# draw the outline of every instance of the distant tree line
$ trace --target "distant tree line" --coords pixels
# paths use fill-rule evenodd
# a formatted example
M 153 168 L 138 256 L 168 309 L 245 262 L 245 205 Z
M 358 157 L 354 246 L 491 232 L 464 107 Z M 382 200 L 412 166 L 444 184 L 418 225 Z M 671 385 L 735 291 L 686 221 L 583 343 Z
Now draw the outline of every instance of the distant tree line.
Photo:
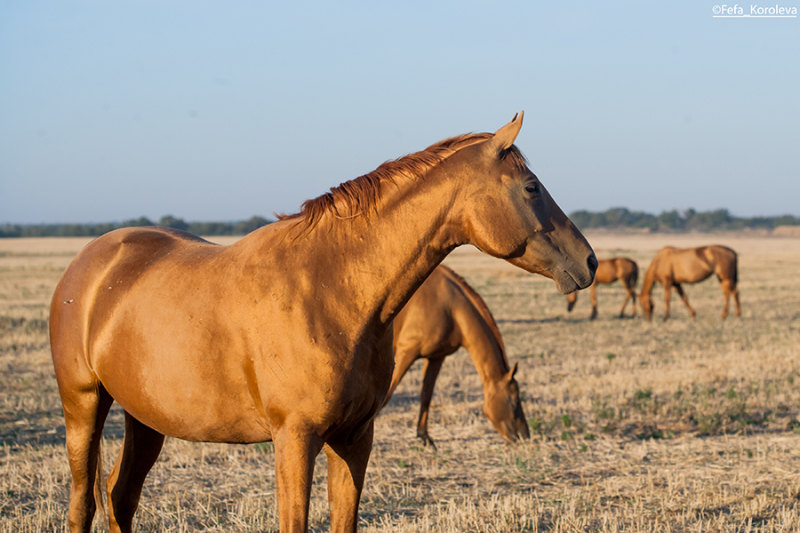
M 569 217 L 581 229 L 596 228 L 634 228 L 656 231 L 700 231 L 758 229 L 772 229 L 778 226 L 800 226 L 800 218 L 792 215 L 745 217 L 735 217 L 726 209 L 700 212 L 690 209 L 684 211 L 672 210 L 655 215 L 641 211 L 632 211 L 626 208 L 611 208 L 601 213 L 584 210 L 574 211 Z M 247 220 L 232 222 L 188 222 L 170 215 L 165 215 L 155 222 L 145 217 L 114 223 L 84 224 L 0 224 L 0 237 L 49 237 L 53 236 L 74 237 L 95 237 L 121 227 L 158 225 L 183 230 L 198 235 L 211 236 L 244 235 L 273 221 L 255 215 Z
M 753 229 L 772 229 L 778 226 L 791 225 L 800 225 L 800 218 L 792 215 L 744 217 L 733 216 L 727 209 L 718 209 L 710 211 L 700 212 L 690 209 L 684 211 L 672 210 L 655 215 L 640 211 L 631 211 L 626 208 L 612 208 L 603 212 L 577 211 L 569 215 L 572 221 L 580 228 L 637 228 L 655 231 L 703 231 Z
M 259 216 L 254 216 L 246 220 L 233 222 L 188 222 L 170 215 L 166 215 L 156 222 L 144 217 L 116 223 L 82 224 L 6 224 L 0 225 L 0 237 L 94 237 L 122 227 L 143 226 L 163 226 L 186 231 L 199 235 L 211 236 L 244 235 L 272 221 Z

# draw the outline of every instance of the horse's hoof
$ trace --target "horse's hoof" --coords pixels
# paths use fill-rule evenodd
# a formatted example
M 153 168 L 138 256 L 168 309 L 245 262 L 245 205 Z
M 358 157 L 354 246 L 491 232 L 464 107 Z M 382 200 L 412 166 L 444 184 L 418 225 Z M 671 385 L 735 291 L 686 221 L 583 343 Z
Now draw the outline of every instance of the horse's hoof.
M 418 434 L 418 438 L 422 441 L 423 445 L 423 446 L 427 447 L 429 446 L 435 451 L 436 451 L 436 447 L 434 441 L 426 434 L 421 434 L 423 435 Z

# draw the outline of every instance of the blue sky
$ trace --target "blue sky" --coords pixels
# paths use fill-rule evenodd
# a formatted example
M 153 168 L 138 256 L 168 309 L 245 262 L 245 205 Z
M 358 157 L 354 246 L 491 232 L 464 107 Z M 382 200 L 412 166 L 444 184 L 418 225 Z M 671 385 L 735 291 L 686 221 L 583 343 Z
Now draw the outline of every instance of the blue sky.
M 28 1 L 6 0 L 0 6 L 0 223 L 99 222 L 169 214 L 189 220 L 235 220 L 297 210 L 303 201 L 373 169 L 380 163 L 423 148 L 443 138 L 471 131 L 494 131 L 522 108 L 527 113 L 517 144 L 565 212 L 622 206 L 647 211 L 727 208 L 739 216 L 800 214 L 800 19 L 713 19 L 714 1 L 593 3 L 575 2 L 282 2 Z M 800 0 L 780 5 L 798 8 Z

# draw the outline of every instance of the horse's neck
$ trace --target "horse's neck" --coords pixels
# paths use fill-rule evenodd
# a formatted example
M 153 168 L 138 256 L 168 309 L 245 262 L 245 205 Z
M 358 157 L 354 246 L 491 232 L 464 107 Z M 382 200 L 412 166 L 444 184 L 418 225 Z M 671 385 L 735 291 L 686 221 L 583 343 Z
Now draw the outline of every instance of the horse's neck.
M 387 326 L 419 286 L 452 249 L 461 243 L 453 230 L 453 211 L 458 189 L 444 180 L 421 178 L 418 182 L 402 180 L 397 186 L 386 184 L 377 212 L 357 215 L 348 219 L 337 219 L 329 214 L 320 224 L 298 239 L 309 256 L 306 266 L 314 282 L 330 291 L 341 291 L 337 296 L 347 303 L 347 312 L 353 316 L 347 322 L 356 327 Z M 314 261 L 315 253 L 324 253 L 326 261 Z
M 658 265 L 659 257 L 657 256 L 653 260 L 653 261 L 648 268 L 645 274 L 642 284 L 641 294 L 649 296 L 651 294 L 653 287 L 655 283 L 655 275 Z
M 477 309 L 473 307 L 467 319 L 463 319 L 459 325 L 462 333 L 462 343 L 467 350 L 482 381 L 484 388 L 491 383 L 497 383 L 506 375 L 509 369 L 502 345 L 496 334 L 495 330 L 485 317 Z

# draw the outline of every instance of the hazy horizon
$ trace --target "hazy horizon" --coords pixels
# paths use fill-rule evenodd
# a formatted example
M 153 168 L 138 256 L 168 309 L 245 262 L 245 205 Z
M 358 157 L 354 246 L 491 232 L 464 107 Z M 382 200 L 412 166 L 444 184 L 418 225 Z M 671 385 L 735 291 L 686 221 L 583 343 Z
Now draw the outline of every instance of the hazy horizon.
M 144 215 L 140 215 L 118 219 L 100 220 L 89 220 L 38 222 L 26 222 L 0 221 L 0 225 L 20 226 L 57 225 L 90 225 L 119 224 L 136 220 L 145 217 L 156 225 L 162 218 L 170 216 L 188 223 L 220 223 L 225 224 L 245 221 L 253 217 L 261 217 L 272 222 L 276 221 L 276 213 L 261 214 L 257 213 L 245 214 L 240 218 L 226 219 L 198 219 L 188 218 L 172 212 L 168 212 L 163 214 L 152 217 Z M 613 206 L 603 210 L 579 209 L 573 210 L 567 213 L 568 215 L 579 211 L 586 211 L 594 213 L 602 213 L 611 209 L 628 209 L 631 213 L 642 212 L 650 215 L 657 216 L 664 212 L 677 211 L 682 215 L 689 209 L 693 209 L 691 206 L 685 209 L 669 209 L 653 212 L 621 206 Z M 731 216 L 737 218 L 756 218 L 760 217 L 773 218 L 784 216 L 800 217 L 800 214 L 791 212 L 772 215 L 755 214 L 746 216 L 728 211 Z M 707 212 L 728 208 L 722 207 L 703 210 L 695 209 L 698 212 Z
M 25 224 L 110 222 L 170 215 L 190 221 L 225 221 L 297 211 L 303 201 L 376 168 L 381 162 L 420 150 L 441 139 L 466 132 L 494 131 L 523 109 L 526 119 L 516 143 L 564 212 L 605 210 L 618 206 L 655 214 L 672 209 L 706 211 L 723 208 L 740 217 L 797 215 L 800 196 L 800 101 L 799 19 L 714 18 L 715 2 L 576 4 L 538 5 L 520 2 L 318 3 L 113 2 L 4 2 L 0 12 L 0 223 Z

